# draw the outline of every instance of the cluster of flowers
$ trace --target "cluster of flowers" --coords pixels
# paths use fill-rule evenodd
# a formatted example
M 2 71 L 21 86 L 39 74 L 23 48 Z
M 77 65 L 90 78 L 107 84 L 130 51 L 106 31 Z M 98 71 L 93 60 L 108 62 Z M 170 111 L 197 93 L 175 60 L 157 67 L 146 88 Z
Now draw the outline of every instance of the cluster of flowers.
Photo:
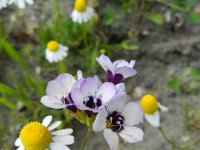
M 94 131 L 97 132 L 103 131 L 103 135 L 111 150 L 116 150 L 119 146 L 119 140 L 118 135 L 122 137 L 126 141 L 132 143 L 142 141 L 144 133 L 137 125 L 143 122 L 143 115 L 144 113 L 148 122 L 154 126 L 158 127 L 160 120 L 158 109 L 158 107 L 167 112 L 167 108 L 158 103 L 155 97 L 149 94 L 144 96 L 141 100 L 140 105 L 134 102 L 128 102 L 128 97 L 125 90 L 125 85 L 123 82 L 124 79 L 134 76 L 137 72 L 134 68 L 135 63 L 134 59 L 129 62 L 122 60 L 118 60 L 111 62 L 110 58 L 104 55 L 102 55 L 96 59 L 105 71 L 107 82 L 102 83 L 97 76 L 84 78 L 80 69 L 77 73 L 77 79 L 70 74 L 66 73 L 61 74 L 53 80 L 48 83 L 46 90 L 46 95 L 41 98 L 41 102 L 44 106 L 55 109 L 66 109 L 70 110 L 76 119 L 85 124 Z M 48 116 L 43 120 L 42 124 L 37 122 L 31 122 L 22 129 L 20 136 L 16 141 L 15 145 L 19 146 L 19 150 L 30 149 L 44 150 L 49 147 L 53 150 L 60 149 L 64 150 L 69 149 L 66 145 L 72 144 L 74 140 L 73 136 L 69 135 L 73 131 L 70 129 L 63 129 L 65 130 L 50 132 L 54 129 L 61 123 L 57 122 L 47 128 L 53 117 Z

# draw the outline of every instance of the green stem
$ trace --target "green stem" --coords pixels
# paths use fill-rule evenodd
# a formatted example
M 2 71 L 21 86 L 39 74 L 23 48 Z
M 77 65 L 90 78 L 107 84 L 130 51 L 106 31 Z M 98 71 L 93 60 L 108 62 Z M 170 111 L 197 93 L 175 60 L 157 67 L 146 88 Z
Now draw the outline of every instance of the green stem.
M 59 14 L 59 1 L 57 0 L 53 0 L 53 5 L 54 17 L 55 21 L 57 21 Z
M 92 132 L 92 130 L 89 126 L 88 129 L 87 134 L 82 145 L 81 150 L 85 150 L 86 146 L 88 142 L 88 140 Z
M 166 141 L 167 142 L 171 145 L 173 145 L 171 146 L 180 150 L 184 149 L 183 148 L 179 146 L 178 146 L 172 141 L 167 137 L 165 133 L 161 127 L 158 128 L 158 129 L 161 133 L 163 137 Z

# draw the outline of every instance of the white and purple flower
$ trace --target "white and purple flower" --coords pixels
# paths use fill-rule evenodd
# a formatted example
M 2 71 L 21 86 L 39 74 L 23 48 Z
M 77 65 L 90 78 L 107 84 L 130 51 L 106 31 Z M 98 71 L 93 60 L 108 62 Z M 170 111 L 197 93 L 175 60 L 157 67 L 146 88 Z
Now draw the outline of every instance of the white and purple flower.
M 93 112 L 99 112 L 101 108 L 105 106 L 116 94 L 117 93 L 117 89 L 113 83 L 107 82 L 101 84 L 98 78 L 96 77 L 90 78 L 92 77 L 88 77 L 88 78 L 82 80 L 73 86 L 71 94 L 71 96 L 78 109 L 83 110 L 85 110 Z
M 41 103 L 47 107 L 53 108 L 55 109 L 59 109 L 66 108 L 74 112 L 78 111 L 77 110 L 77 108 L 71 96 L 71 90 L 72 86 L 76 83 L 76 79 L 70 74 L 66 73 L 62 73 L 64 74 L 61 74 L 55 79 L 49 82 L 46 89 L 46 95 L 41 98 Z M 82 72 L 81 74 L 79 70 L 78 75 L 78 76 L 82 76 Z M 77 78 L 81 78 L 83 77 L 79 77 Z
M 128 78 L 137 74 L 137 72 L 134 68 L 135 62 L 135 60 L 131 60 L 130 63 L 125 60 L 117 60 L 112 63 L 109 57 L 102 54 L 100 57 L 96 58 L 97 61 L 102 67 L 105 71 L 107 76 L 107 80 L 115 84 L 121 83 L 124 79 Z
M 100 112 L 98 114 L 93 124 L 93 129 L 96 133 L 97 132 L 103 131 L 103 134 L 105 139 L 109 145 L 110 149 L 111 150 L 117 150 L 119 146 L 119 140 L 118 135 L 119 135 L 126 141 L 130 143 L 133 143 L 138 142 L 143 140 L 143 135 L 144 135 L 143 131 L 139 128 L 134 126 L 142 122 L 143 122 L 143 113 L 139 105 L 133 102 L 126 103 L 127 99 L 126 93 L 122 93 L 115 96 L 110 103 L 107 104 L 106 107 L 102 108 Z

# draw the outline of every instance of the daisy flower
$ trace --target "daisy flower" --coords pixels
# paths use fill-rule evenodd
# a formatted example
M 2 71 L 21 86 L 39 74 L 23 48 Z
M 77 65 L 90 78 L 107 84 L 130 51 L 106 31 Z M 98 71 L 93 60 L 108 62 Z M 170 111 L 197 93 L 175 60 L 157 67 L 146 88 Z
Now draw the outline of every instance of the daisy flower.
M 151 125 L 155 127 L 159 127 L 160 125 L 160 114 L 158 110 L 159 107 L 160 109 L 160 110 L 164 112 L 168 111 L 168 108 L 160 104 L 154 96 L 150 94 L 147 94 L 143 96 L 140 102 L 140 105 L 144 113 L 144 115 L 146 119 Z
M 123 80 L 129 77 L 136 75 L 137 71 L 133 68 L 135 64 L 135 60 L 131 60 L 130 63 L 125 60 L 117 60 L 113 62 L 111 62 L 110 58 L 103 54 L 95 60 L 97 60 L 97 61 L 105 71 L 107 76 L 107 80 L 115 84 L 121 83 Z
M 31 5 L 32 4 L 35 2 L 32 0 L 9 0 L 9 4 L 13 4 L 13 3 L 17 5 L 20 9 L 24 9 L 26 5 L 26 3 Z
M 0 9 L 5 8 L 7 7 L 8 1 L 9 0 L 0 0 Z
M 71 111 L 74 112 L 78 111 L 77 110 L 77 108 L 73 101 L 71 97 L 71 90 L 72 86 L 76 83 L 76 79 L 70 74 L 66 73 L 62 73 L 64 74 L 61 74 L 53 80 L 48 83 L 46 90 L 46 95 L 41 98 L 41 103 L 47 107 L 49 107 L 55 109 L 59 109 L 66 108 Z M 80 71 L 78 71 L 78 78 L 82 79 L 82 72 Z
M 16 140 L 15 142 L 15 146 L 19 148 L 16 150 L 43 150 L 47 149 L 54 150 L 70 150 L 68 146 L 66 145 L 70 145 L 74 143 L 74 136 L 70 135 L 73 131 L 72 129 L 65 129 L 54 131 L 61 123 L 61 121 L 57 121 L 51 124 L 50 124 L 52 120 L 52 116 L 47 116 L 43 119 L 42 123 L 38 122 L 31 122 L 27 124 L 22 128 L 19 136 Z
M 85 0 L 75 0 L 74 5 L 74 9 L 71 15 L 71 17 L 73 21 L 74 22 L 76 22 L 80 23 L 80 24 L 84 22 L 88 22 L 94 14 L 94 9 L 90 7 L 88 7 Z
M 119 149 L 119 140 L 118 135 L 122 137 L 126 142 L 133 143 L 138 142 L 143 140 L 143 131 L 139 128 L 135 126 L 142 122 L 143 122 L 143 113 L 139 105 L 133 102 L 126 103 L 127 99 L 127 97 L 125 93 L 118 95 L 114 97 L 112 101 L 103 108 L 101 110 L 97 115 L 97 116 L 93 124 L 93 130 L 96 132 L 104 131 L 103 132 L 104 137 L 108 144 L 110 148 L 110 150 L 115 150 Z
M 67 51 L 68 53 L 68 47 L 64 46 L 60 44 L 56 41 L 50 41 L 47 45 L 46 51 L 45 52 L 46 58 L 50 63 L 55 62 L 57 62 L 62 60 L 68 55 Z
M 93 112 L 97 112 L 107 103 L 116 95 L 117 91 L 117 90 L 114 84 L 109 82 L 106 82 L 102 84 L 99 83 L 101 82 L 97 79 L 99 78 L 93 77 L 94 78 L 88 77 L 90 78 L 83 79 L 79 84 L 79 86 L 76 86 L 72 88 L 72 90 L 71 95 L 73 100 L 77 107 L 81 110 L 88 110 Z

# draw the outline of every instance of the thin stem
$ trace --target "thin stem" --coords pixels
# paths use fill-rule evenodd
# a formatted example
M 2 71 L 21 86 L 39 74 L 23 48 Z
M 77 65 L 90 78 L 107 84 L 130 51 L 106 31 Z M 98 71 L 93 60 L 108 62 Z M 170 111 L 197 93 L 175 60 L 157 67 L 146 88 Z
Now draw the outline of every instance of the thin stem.
M 88 140 L 92 132 L 92 130 L 89 126 L 88 129 L 87 134 L 82 145 L 81 150 L 85 150 L 86 146 L 88 142 Z
M 179 146 L 178 146 L 172 141 L 167 137 L 165 133 L 161 127 L 158 128 L 158 129 L 161 133 L 163 137 L 166 141 L 167 142 L 175 148 L 182 150 L 183 148 Z

